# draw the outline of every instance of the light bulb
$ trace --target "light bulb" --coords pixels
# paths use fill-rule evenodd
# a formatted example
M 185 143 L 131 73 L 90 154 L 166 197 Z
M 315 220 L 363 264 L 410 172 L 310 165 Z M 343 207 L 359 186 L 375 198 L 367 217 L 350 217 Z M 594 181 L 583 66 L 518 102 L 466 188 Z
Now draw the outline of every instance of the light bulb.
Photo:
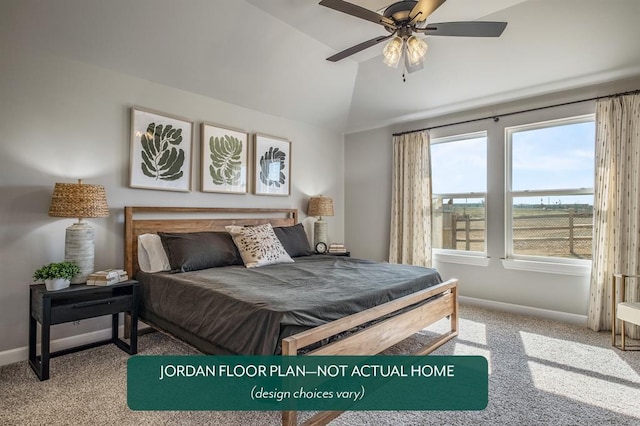
M 423 40 L 416 37 L 412 35 L 408 38 L 406 43 L 407 53 L 407 58 L 410 65 L 417 65 L 422 60 L 425 55 L 428 48 L 427 44 Z
M 388 42 L 383 50 L 383 54 L 384 58 L 383 62 L 390 67 L 397 68 L 401 58 L 402 54 L 403 41 L 400 37 L 396 36 Z

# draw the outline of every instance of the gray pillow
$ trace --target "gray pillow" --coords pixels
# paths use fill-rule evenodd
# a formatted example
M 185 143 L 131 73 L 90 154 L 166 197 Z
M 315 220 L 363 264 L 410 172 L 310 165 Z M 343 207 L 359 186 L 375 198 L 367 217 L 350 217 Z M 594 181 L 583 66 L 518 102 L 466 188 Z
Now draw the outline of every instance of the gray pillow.
M 199 270 L 208 268 L 243 264 L 239 252 L 230 235 L 225 232 L 203 232 L 181 233 L 168 233 L 158 232 L 173 272 L 183 272 Z
M 282 227 L 275 227 L 273 228 L 276 235 L 287 252 L 292 257 L 307 256 L 312 254 L 306 234 L 302 224 L 298 223 L 297 225 Z

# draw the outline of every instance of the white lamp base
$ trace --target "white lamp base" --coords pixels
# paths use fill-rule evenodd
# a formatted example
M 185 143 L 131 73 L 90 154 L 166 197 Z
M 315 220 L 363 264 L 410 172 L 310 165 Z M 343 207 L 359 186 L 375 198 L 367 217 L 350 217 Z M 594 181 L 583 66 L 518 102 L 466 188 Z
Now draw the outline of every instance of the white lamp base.
M 65 248 L 65 261 L 73 261 L 80 267 L 80 273 L 70 281 L 74 284 L 86 282 L 89 275 L 94 272 L 94 255 L 95 251 L 94 240 L 94 229 L 84 222 L 77 222 L 66 229 Z
M 320 242 L 328 243 L 328 229 L 327 224 L 321 217 L 314 223 L 314 245 Z

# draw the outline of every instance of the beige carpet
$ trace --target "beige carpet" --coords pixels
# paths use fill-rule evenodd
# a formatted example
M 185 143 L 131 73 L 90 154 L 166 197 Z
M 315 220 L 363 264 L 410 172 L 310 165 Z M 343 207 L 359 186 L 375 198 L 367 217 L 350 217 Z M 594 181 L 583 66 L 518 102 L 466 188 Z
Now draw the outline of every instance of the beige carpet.
M 437 354 L 479 354 L 488 358 L 490 371 L 489 404 L 486 410 L 453 412 L 433 411 L 409 412 L 347 412 L 330 424 L 337 425 L 640 425 L 640 352 L 622 352 L 609 347 L 609 333 L 596 333 L 581 327 L 461 305 L 460 337 L 438 349 Z M 126 404 L 126 354 L 113 345 L 109 345 L 56 358 L 51 361 L 51 379 L 40 383 L 25 361 L 0 368 L 0 425 L 278 425 L 281 415 L 277 412 L 137 412 L 129 410 Z M 140 337 L 140 354 L 191 354 L 193 350 L 159 333 L 152 333 Z M 418 344 L 422 337 L 418 336 L 395 348 L 391 352 L 405 351 Z M 442 329 L 445 324 L 435 324 L 430 330 Z

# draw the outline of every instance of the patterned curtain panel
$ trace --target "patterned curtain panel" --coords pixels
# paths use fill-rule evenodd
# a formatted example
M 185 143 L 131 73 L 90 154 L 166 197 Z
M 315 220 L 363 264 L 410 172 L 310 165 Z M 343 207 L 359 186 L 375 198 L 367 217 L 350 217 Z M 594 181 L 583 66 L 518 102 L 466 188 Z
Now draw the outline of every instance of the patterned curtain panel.
M 393 137 L 393 172 L 392 195 L 391 223 L 389 257 L 389 262 L 431 267 L 431 175 L 429 132 L 423 131 Z
M 593 263 L 590 287 L 590 300 L 588 322 L 590 328 L 597 331 L 611 329 L 611 309 L 612 297 L 619 301 L 622 295 L 612 294 L 611 283 L 613 273 L 620 273 L 634 275 L 640 274 L 640 98 L 639 94 L 599 100 L 596 106 L 596 184 L 594 196 L 594 240 Z M 630 278 L 627 282 L 625 300 L 636 301 L 640 300 L 640 280 Z M 640 327 L 631 326 L 627 334 L 633 338 L 640 338 Z

